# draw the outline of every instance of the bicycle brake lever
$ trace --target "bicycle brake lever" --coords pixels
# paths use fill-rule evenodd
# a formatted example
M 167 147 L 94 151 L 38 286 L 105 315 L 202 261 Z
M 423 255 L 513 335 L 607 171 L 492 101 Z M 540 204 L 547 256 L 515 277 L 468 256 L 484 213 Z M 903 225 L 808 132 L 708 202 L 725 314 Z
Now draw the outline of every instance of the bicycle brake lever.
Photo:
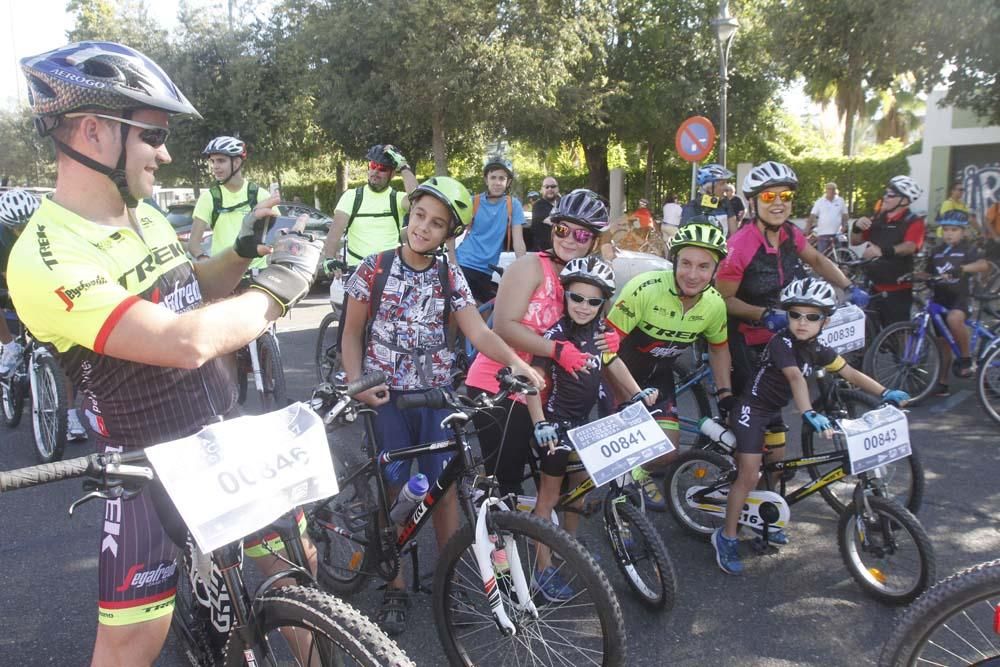
M 125 490 L 121 487 L 113 487 L 109 489 L 99 490 L 95 490 L 74 501 L 70 506 L 68 512 L 71 517 L 77 507 L 91 500 L 97 499 L 112 500 L 120 499 L 126 495 Z

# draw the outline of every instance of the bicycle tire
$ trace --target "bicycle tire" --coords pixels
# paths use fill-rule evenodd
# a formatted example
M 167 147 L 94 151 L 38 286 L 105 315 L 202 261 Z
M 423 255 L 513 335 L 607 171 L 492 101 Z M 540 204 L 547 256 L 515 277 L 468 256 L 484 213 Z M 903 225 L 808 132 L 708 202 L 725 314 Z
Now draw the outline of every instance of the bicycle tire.
M 883 467 L 883 481 L 891 497 L 916 515 L 921 507 L 925 488 L 924 468 L 916 449 L 911 447 L 912 452 L 910 456 Z M 834 389 L 832 395 L 833 405 L 815 406 L 829 418 L 858 418 L 865 412 L 878 406 L 881 402 L 868 394 L 859 391 Z M 857 478 L 851 474 L 840 480 L 821 488 L 820 493 L 826 503 L 838 514 L 844 511 L 852 500 Z M 820 436 L 812 429 L 804 426 L 801 432 L 803 457 L 808 457 L 841 450 L 843 443 L 841 439 L 827 439 Z M 833 469 L 828 464 L 826 467 L 808 466 L 807 470 L 812 480 L 818 480 Z
M 320 636 L 314 647 L 321 657 L 321 663 L 325 666 L 355 664 L 367 667 L 410 667 L 414 664 L 391 638 L 354 608 L 329 594 L 314 588 L 299 586 L 287 586 L 265 591 L 255 602 L 258 637 L 267 637 L 280 628 L 294 628 Z M 244 644 L 238 633 L 231 633 L 225 652 L 225 666 L 238 667 L 245 665 Z M 269 651 L 274 649 L 274 640 L 265 641 Z M 265 655 L 259 646 L 253 646 L 258 655 Z M 353 663 L 344 663 L 343 658 L 352 658 Z M 259 658 L 257 664 L 271 664 Z
M 332 332 L 328 340 L 328 330 L 332 329 L 335 323 L 339 329 L 339 312 L 329 312 L 323 319 L 319 327 L 315 353 L 315 360 L 318 383 L 330 382 L 338 363 L 338 355 L 336 347 L 337 341 L 337 331 Z
M 690 450 L 683 453 L 669 466 L 665 482 L 665 491 L 667 503 L 670 512 L 681 528 L 694 537 L 709 541 L 713 532 L 724 523 L 724 517 L 692 507 L 686 498 L 688 490 L 693 487 L 710 485 L 735 471 L 733 460 L 712 451 L 702 450 Z M 723 500 L 722 507 L 724 512 L 725 504 Z
M 993 421 L 1000 424 L 1000 345 L 996 345 L 980 362 L 976 375 L 976 389 L 980 404 Z
M 221 659 L 221 645 L 214 649 L 209 633 L 215 631 L 210 629 L 209 611 L 196 600 L 191 584 L 189 561 L 190 555 L 186 547 L 177 558 L 177 587 L 174 604 L 174 609 L 171 619 L 171 631 L 179 643 L 184 656 L 189 664 L 201 667 L 214 667 Z
M 280 353 L 274 336 L 266 333 L 257 340 L 258 350 L 258 361 L 260 366 L 263 391 L 260 395 L 260 400 L 262 412 L 266 413 L 286 407 L 288 403 L 285 378 Z
M 867 498 L 870 507 L 875 516 L 870 519 L 862 517 L 855 503 L 851 503 L 841 515 L 838 524 L 838 546 L 843 560 L 849 572 L 866 594 L 887 604 L 900 605 L 913 601 L 935 581 L 936 560 L 931 542 L 924 528 L 913 514 L 891 499 L 871 496 Z M 896 590 L 889 589 L 890 578 L 894 584 L 897 578 L 894 572 L 890 573 L 888 567 L 891 558 L 897 563 L 904 552 L 900 549 L 899 538 L 904 532 L 913 543 L 912 549 L 917 561 L 917 574 Z M 872 539 L 867 547 L 857 544 L 860 537 L 859 522 L 863 522 L 863 533 Z M 863 561 L 863 552 L 874 557 L 871 564 Z
M 490 531 L 505 541 L 515 540 L 527 577 L 534 571 L 535 541 L 550 547 L 553 562 L 558 562 L 569 584 L 579 591 L 566 605 L 559 603 L 542 603 L 537 619 L 519 610 L 509 600 L 517 594 L 498 585 L 505 608 L 518 629 L 517 634 L 502 636 L 493 619 L 472 550 L 474 526 L 464 526 L 448 543 L 440 555 L 435 573 L 433 600 L 433 613 L 440 641 L 451 665 L 481 664 L 485 660 L 473 658 L 475 650 L 484 650 L 489 657 L 489 664 L 525 664 L 544 656 L 555 656 L 558 665 L 573 664 L 572 649 L 580 651 L 581 663 L 614 666 L 627 664 L 626 630 L 621 608 L 606 576 L 580 544 L 566 532 L 551 523 L 529 513 L 494 511 L 489 519 Z M 552 632 L 558 645 L 554 648 L 546 644 L 547 630 Z M 593 617 L 584 613 L 583 604 L 589 601 L 593 609 Z M 550 630 L 553 622 L 559 627 Z
M 687 419 L 692 413 L 696 413 L 695 424 L 704 418 L 712 418 L 712 408 L 708 394 L 703 384 L 699 382 L 692 385 L 687 389 L 677 394 L 675 401 L 678 413 Z M 695 447 L 699 449 L 704 449 L 712 444 L 710 439 L 699 431 L 695 433 L 690 432 L 684 428 L 680 428 L 680 445 Z M 673 370 L 675 386 L 681 386 L 691 375 L 675 365 Z
M 317 550 L 317 580 L 323 588 L 340 595 L 349 595 L 361 589 L 369 581 L 374 555 L 366 545 L 377 544 L 378 538 L 377 507 L 366 478 L 354 480 L 342 488 L 339 493 L 316 506 L 309 515 L 308 530 Z M 358 536 L 364 543 L 346 536 L 344 532 Z
M 616 502 L 609 494 L 604 501 L 604 519 L 605 529 L 615 557 L 615 561 L 629 586 L 643 604 L 652 609 L 667 611 L 674 606 L 677 587 L 676 572 L 662 537 L 645 515 L 626 498 L 621 502 Z M 641 572 L 638 564 L 644 560 L 652 565 L 652 571 L 645 577 Z
M 994 665 L 1000 656 L 1000 643 L 997 639 L 996 621 L 997 609 L 1000 605 L 1000 558 L 967 568 L 935 584 L 909 607 L 898 620 L 879 657 L 878 667 L 908 667 L 919 663 L 945 665 Z
M 911 397 L 911 404 L 916 404 L 930 395 L 940 378 L 941 364 L 941 356 L 933 337 L 928 330 L 920 342 L 921 348 L 919 358 L 912 362 L 903 361 L 907 348 L 915 342 L 913 333 L 917 326 L 912 322 L 897 322 L 885 328 L 878 334 L 864 355 L 864 369 L 867 374 L 884 386 L 906 391 Z
M 16 428 L 19 424 L 22 418 L 24 407 L 25 396 L 19 382 L 12 377 L 0 383 L 0 406 L 2 406 L 2 416 L 5 426 L 12 428 Z
M 43 464 L 61 460 L 67 441 L 67 382 L 62 370 L 54 358 L 46 351 L 37 351 L 34 356 L 31 384 L 32 394 L 32 420 L 37 459 Z

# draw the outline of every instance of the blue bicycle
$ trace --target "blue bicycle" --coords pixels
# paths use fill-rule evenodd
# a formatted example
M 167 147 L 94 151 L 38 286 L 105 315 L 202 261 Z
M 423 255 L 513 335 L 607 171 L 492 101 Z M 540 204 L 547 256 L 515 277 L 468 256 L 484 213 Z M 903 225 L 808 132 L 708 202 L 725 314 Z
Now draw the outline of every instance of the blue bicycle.
M 942 353 L 936 341 L 941 340 L 948 346 L 956 359 L 959 355 L 959 346 L 945 321 L 948 309 L 930 298 L 910 321 L 894 323 L 881 331 L 875 338 L 865 354 L 863 371 L 885 386 L 902 389 L 911 395 L 914 404 L 929 396 L 941 379 Z M 965 324 L 971 331 L 970 352 L 977 361 L 981 361 L 985 352 L 998 337 L 1000 322 L 984 324 L 981 318 L 982 303 L 992 300 L 989 295 L 972 295 L 979 306 L 974 309 L 975 316 L 967 319 Z M 937 282 L 942 279 L 936 276 L 925 277 L 905 276 L 900 280 L 929 283 Z

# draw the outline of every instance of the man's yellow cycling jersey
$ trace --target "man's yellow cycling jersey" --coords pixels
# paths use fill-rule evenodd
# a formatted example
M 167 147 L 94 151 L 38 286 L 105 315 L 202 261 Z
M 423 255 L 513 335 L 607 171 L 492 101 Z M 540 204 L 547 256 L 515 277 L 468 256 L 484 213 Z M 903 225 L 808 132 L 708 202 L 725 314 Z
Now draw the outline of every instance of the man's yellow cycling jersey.
M 131 446 L 144 446 L 186 435 L 230 409 L 235 399 L 235 389 L 219 359 L 193 370 L 161 367 L 123 360 L 103 354 L 110 333 L 128 310 L 142 299 L 180 313 L 199 307 L 202 301 L 198 280 L 173 228 L 158 211 L 143 203 L 134 211 L 142 231 L 142 238 L 133 229 L 95 224 L 45 198 L 11 251 L 7 270 L 10 293 L 21 319 L 36 339 L 54 347 L 72 383 L 81 390 L 92 427 L 110 440 Z M 173 342 L 165 339 L 156 343 L 166 346 Z
M 618 329 L 623 337 L 619 354 L 627 365 L 642 358 L 658 360 L 669 360 L 679 355 L 702 335 L 712 344 L 721 345 L 727 342 L 727 318 L 725 304 L 720 294 L 712 286 L 705 290 L 696 304 L 686 312 L 679 297 L 674 294 L 674 277 L 672 271 L 651 271 L 636 276 L 626 284 L 608 315 L 608 321 Z

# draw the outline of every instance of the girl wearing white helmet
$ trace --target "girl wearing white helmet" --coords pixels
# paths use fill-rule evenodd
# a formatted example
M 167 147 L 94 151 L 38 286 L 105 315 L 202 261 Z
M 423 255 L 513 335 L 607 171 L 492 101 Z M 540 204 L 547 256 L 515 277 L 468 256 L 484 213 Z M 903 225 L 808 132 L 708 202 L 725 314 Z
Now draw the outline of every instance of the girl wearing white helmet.
M 922 190 L 909 176 L 899 175 L 890 179 L 881 198 L 878 212 L 870 216 L 864 216 L 856 220 L 852 229 L 851 242 L 856 245 L 868 242 L 862 257 L 878 259 L 864 267 L 865 272 L 874 285 L 874 294 L 884 293 L 883 297 L 872 302 L 872 309 L 878 312 L 882 326 L 909 320 L 912 303 L 912 283 L 897 280 L 914 270 L 913 256 L 922 248 L 925 236 L 925 219 L 909 210 L 913 201 L 922 197 Z
M 781 420 L 782 411 L 791 399 L 804 418 L 803 428 L 811 428 L 827 437 L 832 437 L 832 424 L 828 418 L 812 409 L 806 378 L 818 367 L 838 374 L 854 386 L 896 404 L 903 404 L 910 398 L 904 391 L 887 389 L 866 375 L 848 365 L 835 351 L 818 342 L 817 337 L 836 306 L 836 295 L 831 285 L 820 279 L 806 278 L 792 281 L 782 290 L 780 305 L 787 312 L 788 326 L 775 334 L 767 344 L 754 371 L 752 382 L 746 385 L 729 417 L 729 424 L 736 438 L 736 459 L 738 475 L 728 494 L 725 524 L 713 533 L 712 542 L 719 567 L 728 574 L 740 575 L 744 569 L 738 552 L 739 517 L 747 497 L 758 483 L 766 436 L 774 423 Z M 774 526 L 768 533 L 769 543 L 783 545 L 789 542 L 782 526 Z M 771 446 L 767 455 L 769 461 L 783 459 L 784 449 Z
M 749 378 L 759 355 L 774 332 L 784 328 L 788 321 L 778 307 L 781 290 L 793 280 L 805 276 L 804 264 L 808 264 L 814 272 L 835 286 L 849 292 L 851 301 L 863 307 L 868 301 L 867 294 L 853 285 L 837 266 L 808 243 L 802 231 L 790 221 L 799 179 L 791 168 L 779 162 L 767 161 L 753 168 L 744 179 L 743 193 L 749 204 L 750 221 L 728 240 L 729 254 L 719 267 L 716 287 L 725 299 L 729 318 L 729 341 L 733 362 L 733 388 L 738 394 Z

